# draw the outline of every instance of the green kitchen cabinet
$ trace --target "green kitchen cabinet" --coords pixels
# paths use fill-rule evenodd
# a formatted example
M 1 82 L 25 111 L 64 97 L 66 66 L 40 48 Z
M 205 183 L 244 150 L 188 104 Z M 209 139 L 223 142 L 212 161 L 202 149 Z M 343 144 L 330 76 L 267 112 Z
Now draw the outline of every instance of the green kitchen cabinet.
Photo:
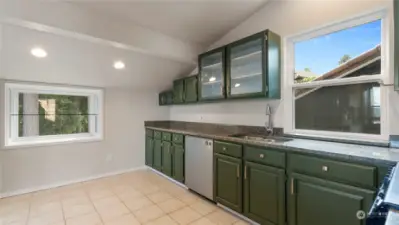
M 184 103 L 184 94 L 185 90 L 184 85 L 184 78 L 180 78 L 182 79 L 175 80 L 173 83 L 173 103 L 175 104 L 179 104 Z
M 281 81 L 280 70 L 281 38 L 276 34 L 268 30 L 266 30 L 237 41 L 232 43 L 227 46 L 226 61 L 226 82 L 227 98 L 235 98 L 264 97 L 277 99 L 280 98 L 280 91 Z
M 198 77 L 197 75 L 195 76 L 191 76 L 184 79 L 184 102 L 188 103 L 193 102 L 197 102 L 198 100 Z
M 245 161 L 244 170 L 244 215 L 253 220 L 263 225 L 284 225 L 286 213 L 285 212 L 285 185 L 286 181 L 285 174 L 285 170 L 256 163 Z
M 395 0 L 393 1 L 394 9 L 394 74 L 395 90 L 398 91 L 399 91 L 399 1 Z
M 162 171 L 162 140 L 158 139 L 154 139 L 153 154 L 153 168 L 159 171 Z
M 302 174 L 292 173 L 289 177 L 287 190 L 288 206 L 288 225 L 335 225 L 339 224 L 352 225 L 362 225 L 366 224 L 364 219 L 359 219 L 356 214 L 360 211 L 367 212 L 372 205 L 375 195 L 375 191 L 370 190 L 316 178 L 303 175 Z
M 145 149 L 145 164 L 148 166 L 152 167 L 153 165 L 154 146 L 153 144 L 154 142 L 153 138 L 149 136 L 146 136 Z
M 184 183 L 185 173 L 184 174 L 185 162 L 185 151 L 183 146 L 174 144 L 172 147 L 173 151 L 172 157 L 173 161 L 173 169 L 172 167 L 173 174 L 172 178 L 182 183 Z
M 163 141 L 162 144 L 162 172 L 170 177 L 172 176 L 172 157 L 171 142 L 165 141 Z
M 198 60 L 199 69 L 198 80 L 198 97 L 199 101 L 205 101 L 212 100 L 221 99 L 225 98 L 225 47 L 221 47 L 199 55 Z
M 159 94 L 159 104 L 160 106 L 169 105 L 173 104 L 173 91 L 164 91 Z
M 242 159 L 237 158 L 224 155 L 220 154 L 214 154 L 214 193 L 215 201 L 224 205 L 237 212 L 242 213 L 243 204 L 242 203 L 243 186 L 242 171 Z

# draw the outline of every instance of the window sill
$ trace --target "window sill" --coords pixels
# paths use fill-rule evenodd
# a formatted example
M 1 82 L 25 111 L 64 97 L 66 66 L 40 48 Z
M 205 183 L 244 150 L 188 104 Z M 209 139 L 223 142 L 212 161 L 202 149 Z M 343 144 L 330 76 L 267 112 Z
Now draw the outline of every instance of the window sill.
M 340 143 L 355 144 L 373 146 L 384 147 L 388 147 L 389 145 L 389 141 L 387 140 L 369 138 L 351 137 L 329 136 L 331 135 L 319 135 L 309 134 L 298 132 L 290 132 L 288 133 L 284 133 L 284 136 L 306 139 L 315 140 L 334 142 Z
M 65 137 L 35 140 L 23 141 L 10 141 L 4 145 L 3 150 L 15 149 L 24 148 L 29 148 L 46 146 L 57 145 L 70 144 L 77 143 L 94 142 L 98 142 L 104 140 L 102 139 L 104 138 L 99 135 L 88 135 L 88 136 L 66 137 Z

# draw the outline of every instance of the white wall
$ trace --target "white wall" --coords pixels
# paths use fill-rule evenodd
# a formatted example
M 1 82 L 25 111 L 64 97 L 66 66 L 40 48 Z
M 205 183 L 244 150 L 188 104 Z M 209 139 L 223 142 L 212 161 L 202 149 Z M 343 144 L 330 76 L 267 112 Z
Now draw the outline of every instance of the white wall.
M 158 96 L 155 90 L 144 92 L 136 92 L 129 89 L 105 89 L 105 109 L 104 140 L 99 142 L 95 142 L 55 145 L 40 147 L 35 147 L 1 150 L 0 154 L 2 173 L 2 193 L 10 193 L 47 186 L 59 183 L 83 179 L 90 177 L 108 173 L 138 168 L 144 165 L 144 153 L 145 145 L 144 120 L 157 120 L 168 119 L 169 113 L 167 108 L 158 106 Z M 3 81 L 0 80 L 0 91 L 1 107 L 4 106 L 4 88 Z M 4 124 L 3 108 L 0 108 L 0 124 Z M 106 159 L 108 155 L 112 155 L 112 160 L 108 162 Z M 3 128 L 0 128 L 0 136 L 3 140 Z M 0 146 L 4 146 L 3 141 Z
M 263 30 L 269 29 L 279 34 L 282 38 L 298 34 L 326 25 L 337 22 L 379 9 L 387 8 L 390 15 L 390 20 L 392 20 L 392 0 L 351 0 L 347 1 L 337 0 L 281 0 L 277 1 L 269 1 L 264 7 L 212 45 L 210 49 L 221 46 Z M 211 122 L 217 122 L 235 124 L 263 126 L 266 119 L 265 112 L 266 104 L 270 104 L 273 108 L 274 118 L 274 125 L 280 127 L 284 126 L 285 117 L 283 104 L 284 95 L 280 101 L 255 100 L 253 101 L 233 101 L 225 103 L 203 104 L 188 106 L 175 106 L 171 107 L 171 120 L 181 120 Z M 390 99 L 391 103 L 399 102 L 399 95 L 392 92 L 393 87 L 388 87 Z M 399 115 L 399 108 L 390 107 L 390 121 L 394 121 Z M 399 133 L 399 126 L 390 125 L 390 133 Z M 389 72 L 393 75 L 393 68 Z M 393 32 L 389 35 L 393 38 Z M 393 56 L 390 61 L 393 62 Z M 283 88 L 284 82 L 281 83 Z

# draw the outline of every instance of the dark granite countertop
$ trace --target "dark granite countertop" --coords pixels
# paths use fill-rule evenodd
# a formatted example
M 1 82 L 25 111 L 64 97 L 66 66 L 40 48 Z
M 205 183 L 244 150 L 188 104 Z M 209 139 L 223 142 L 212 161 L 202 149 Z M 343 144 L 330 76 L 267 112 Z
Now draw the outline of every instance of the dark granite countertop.
M 253 134 L 254 129 L 249 126 L 240 126 L 213 124 L 206 124 L 205 126 L 193 125 L 193 123 L 179 122 L 172 124 L 169 122 L 164 121 L 162 122 L 146 122 L 145 126 L 151 129 L 176 133 L 180 133 L 186 135 L 195 136 L 217 140 L 229 141 L 239 143 L 266 147 L 270 147 L 277 150 L 283 150 L 289 152 L 307 153 L 324 156 L 328 156 L 338 158 L 345 160 L 358 161 L 367 163 L 384 164 L 391 164 L 395 162 L 399 162 L 399 149 L 393 149 L 385 147 L 371 146 L 343 143 L 294 138 L 291 141 L 270 143 L 269 142 L 249 140 L 229 136 L 239 133 L 249 133 Z M 252 129 L 252 132 L 247 132 L 251 130 Z

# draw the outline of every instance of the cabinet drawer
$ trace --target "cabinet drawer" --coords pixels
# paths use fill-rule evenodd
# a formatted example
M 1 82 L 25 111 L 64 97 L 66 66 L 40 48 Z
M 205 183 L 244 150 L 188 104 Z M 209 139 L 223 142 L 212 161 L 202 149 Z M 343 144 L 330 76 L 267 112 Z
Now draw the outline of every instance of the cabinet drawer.
M 162 139 L 162 132 L 160 131 L 154 131 L 153 134 L 154 139 Z
M 218 141 L 215 141 L 214 144 L 214 152 L 235 157 L 237 157 L 241 158 L 242 156 L 242 145 L 230 143 Z
M 149 129 L 146 129 L 145 134 L 146 132 L 146 136 L 151 137 L 153 137 L 153 132 L 154 134 L 153 130 Z
M 171 141 L 172 137 L 172 134 L 167 132 L 162 132 L 162 140 L 167 141 Z
M 327 159 L 317 158 L 309 156 L 290 154 L 288 158 L 288 167 L 291 172 L 297 172 L 317 176 L 322 178 L 334 180 L 348 184 L 364 186 L 372 188 L 376 187 L 377 176 L 377 169 L 372 166 L 367 166 L 354 164 L 332 160 Z
M 251 161 L 260 163 L 264 164 L 278 167 L 285 168 L 286 161 L 285 158 L 285 153 L 263 148 L 251 146 L 244 146 L 244 157 L 246 161 Z
M 172 142 L 178 144 L 183 144 L 184 142 L 184 136 L 181 134 L 173 134 L 172 137 Z

